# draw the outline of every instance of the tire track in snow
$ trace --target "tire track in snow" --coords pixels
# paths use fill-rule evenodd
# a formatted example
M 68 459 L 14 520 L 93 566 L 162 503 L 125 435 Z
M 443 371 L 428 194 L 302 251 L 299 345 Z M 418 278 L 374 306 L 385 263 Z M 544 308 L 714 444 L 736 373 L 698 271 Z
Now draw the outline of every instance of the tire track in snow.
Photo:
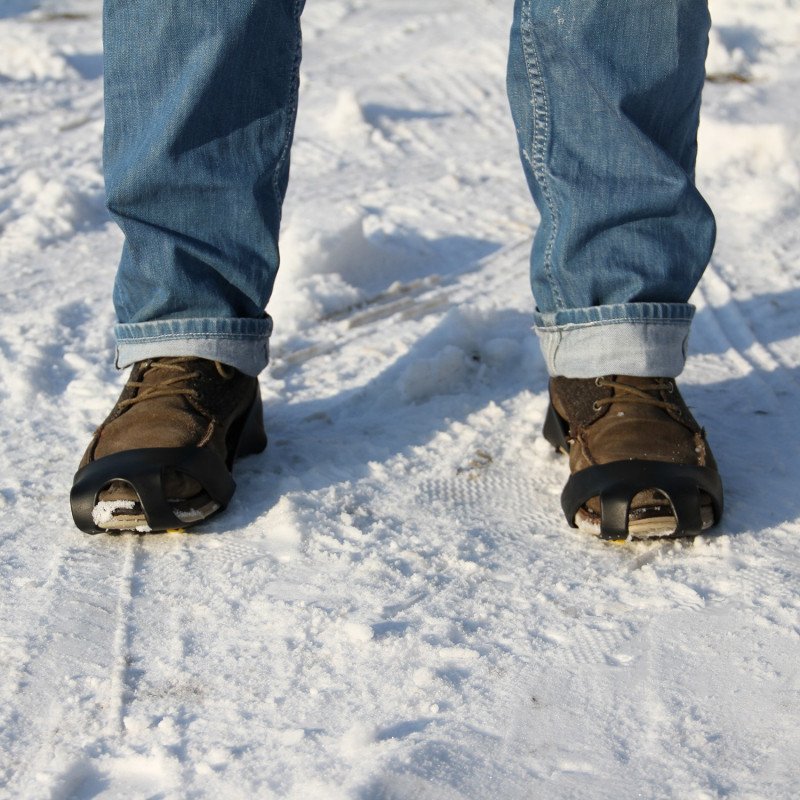
M 79 762 L 101 751 L 107 738 L 118 734 L 120 711 L 125 693 L 125 668 L 126 618 L 135 559 L 135 540 L 120 541 L 100 536 L 85 538 L 59 552 L 39 605 L 25 610 L 32 615 L 26 622 L 27 638 L 23 648 L 27 661 L 18 667 L 17 689 L 3 710 L 4 754 L 12 765 L 8 788 L 19 796 L 40 796 L 41 792 L 58 788 Z M 127 548 L 124 557 L 120 559 L 120 546 Z
M 129 680 L 131 623 L 133 596 L 133 583 L 141 558 L 141 537 L 132 535 L 125 538 L 125 549 L 120 576 L 116 613 L 116 626 L 113 643 L 113 659 L 110 680 L 108 710 L 108 733 L 113 736 L 124 732 L 125 707 L 129 700 L 130 690 Z M 108 543 L 113 546 L 113 542 Z
M 767 344 L 762 343 L 758 338 L 752 325 L 734 297 L 730 286 L 714 266 L 710 265 L 707 269 L 697 293 L 704 301 L 704 305 L 715 325 L 717 336 L 728 344 L 726 356 L 736 362 L 742 378 L 753 375 L 763 389 L 767 389 L 776 399 L 779 406 L 784 404 L 782 398 L 797 396 L 800 386 L 783 366 Z

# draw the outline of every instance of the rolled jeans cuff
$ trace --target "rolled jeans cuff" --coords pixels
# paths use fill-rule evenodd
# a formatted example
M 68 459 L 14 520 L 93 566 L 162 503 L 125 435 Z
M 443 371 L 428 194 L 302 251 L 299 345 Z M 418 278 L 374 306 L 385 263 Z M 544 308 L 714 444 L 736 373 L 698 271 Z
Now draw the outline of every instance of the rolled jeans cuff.
M 574 378 L 588 378 L 604 375 L 627 375 L 643 377 L 675 377 L 682 371 L 685 363 L 691 323 L 695 310 L 693 305 L 682 303 L 637 303 L 607 305 L 545 313 L 536 312 L 535 328 L 550 375 Z
M 260 319 L 242 318 L 220 319 L 182 319 L 151 321 L 140 323 L 120 323 L 115 327 L 116 345 L 116 364 L 120 369 L 142 360 L 160 357 L 193 356 L 221 362 L 254 377 L 267 366 L 269 358 L 269 339 L 272 329 L 272 320 L 268 315 Z

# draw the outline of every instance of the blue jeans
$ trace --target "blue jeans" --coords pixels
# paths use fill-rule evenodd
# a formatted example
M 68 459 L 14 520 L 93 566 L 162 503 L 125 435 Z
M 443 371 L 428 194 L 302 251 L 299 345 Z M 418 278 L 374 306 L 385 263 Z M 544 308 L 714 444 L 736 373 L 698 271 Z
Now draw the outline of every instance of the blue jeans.
M 531 280 L 537 307 L 535 325 L 550 374 L 584 378 L 605 374 L 675 377 L 682 370 L 694 308 L 687 302 L 710 258 L 715 236 L 714 217 L 694 185 L 697 128 L 710 22 L 706 0 L 517 0 L 509 54 L 508 90 L 526 176 L 542 218 L 532 249 Z
M 156 356 L 191 355 L 218 360 L 255 376 L 267 363 L 271 320 L 265 312 L 278 267 L 278 230 L 287 181 L 299 81 L 301 0 L 106 0 L 104 7 L 104 67 L 106 115 L 104 166 L 108 210 L 126 235 L 113 293 L 119 322 L 116 329 L 119 366 Z
M 509 58 L 508 89 L 526 176 L 542 218 L 531 255 L 531 280 L 537 304 L 536 326 L 550 373 L 576 377 L 613 374 L 674 376 L 682 370 L 693 309 L 687 302 L 710 257 L 714 236 L 714 218 L 694 186 L 695 143 L 709 22 L 706 0 L 516 0 Z M 302 0 L 157 0 L 105 0 L 106 133 L 104 159 L 109 210 L 126 238 L 115 287 L 119 365 L 157 356 L 192 355 L 219 360 L 255 375 L 266 365 L 271 321 L 264 311 L 279 267 L 277 239 L 296 109 Z

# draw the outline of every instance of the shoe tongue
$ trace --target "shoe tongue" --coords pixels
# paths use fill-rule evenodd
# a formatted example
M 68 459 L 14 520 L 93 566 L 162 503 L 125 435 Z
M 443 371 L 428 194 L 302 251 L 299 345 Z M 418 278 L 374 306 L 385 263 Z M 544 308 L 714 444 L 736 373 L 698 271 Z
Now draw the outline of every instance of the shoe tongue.
M 187 408 L 189 394 L 194 394 L 198 384 L 198 371 L 195 364 L 181 358 L 163 358 L 143 363 L 139 375 L 130 377 L 138 384 L 132 397 L 136 398 L 133 408 L 142 404 L 149 409 L 161 409 L 160 413 L 169 408 L 179 411 Z
M 200 359 L 185 357 L 158 357 L 145 362 L 145 369 L 149 371 L 153 366 L 157 365 L 174 367 L 187 368 L 197 362 L 202 361 Z
M 187 375 L 195 370 L 192 362 L 198 359 L 189 360 L 184 357 L 162 357 L 145 362 L 142 366 L 142 371 L 138 377 L 139 381 L 145 384 L 152 384 L 161 383 L 166 379 L 173 380 L 183 374 Z
M 645 391 L 652 394 L 657 392 L 656 385 L 662 383 L 664 379 L 651 377 L 621 376 L 615 376 L 611 379 L 624 386 L 630 386 L 641 391 Z M 626 395 L 625 389 L 615 386 L 614 391 L 615 395 Z

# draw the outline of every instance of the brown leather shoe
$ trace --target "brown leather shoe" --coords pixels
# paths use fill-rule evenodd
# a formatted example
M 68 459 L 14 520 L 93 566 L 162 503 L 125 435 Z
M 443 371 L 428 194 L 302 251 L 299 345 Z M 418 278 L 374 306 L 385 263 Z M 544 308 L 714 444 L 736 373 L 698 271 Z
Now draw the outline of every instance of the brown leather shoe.
M 672 379 L 611 376 L 590 379 L 551 378 L 550 387 L 551 402 L 543 434 L 553 445 L 569 455 L 571 475 L 561 499 L 569 524 L 609 539 L 647 538 L 665 536 L 694 536 L 719 521 L 723 510 L 722 487 L 715 461 L 707 443 L 705 433 L 692 416 Z
M 135 530 L 142 531 L 179 529 L 199 521 L 227 505 L 236 486 L 230 474 L 235 457 L 262 451 L 266 445 L 258 380 L 220 363 L 194 357 L 157 358 L 135 364 L 128 381 L 110 415 L 96 431 L 77 471 L 70 501 L 76 525 L 87 533 L 105 530 Z

